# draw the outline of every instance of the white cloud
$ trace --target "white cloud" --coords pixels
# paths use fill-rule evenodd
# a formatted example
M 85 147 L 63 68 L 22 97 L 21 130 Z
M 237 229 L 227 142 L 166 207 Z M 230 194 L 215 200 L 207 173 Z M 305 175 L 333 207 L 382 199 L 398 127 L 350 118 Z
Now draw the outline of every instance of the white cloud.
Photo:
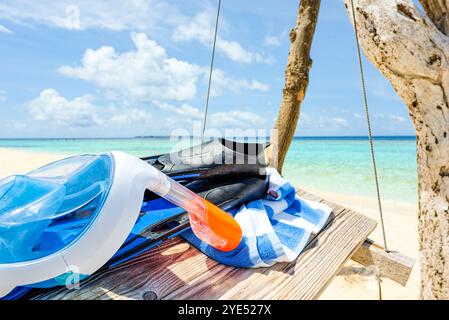
M 212 16 L 207 12 L 202 12 L 197 14 L 194 18 L 187 23 L 178 26 L 174 32 L 172 38 L 176 41 L 184 41 L 197 40 L 205 44 L 209 44 L 213 41 L 214 31 L 212 28 L 213 24 L 212 20 Z
M 332 118 L 331 120 L 334 124 L 335 126 L 344 128 L 348 126 L 348 121 L 346 119 L 339 117 L 334 117 L 336 118 Z
M 111 124 L 123 125 L 136 124 L 149 124 L 152 122 L 153 118 L 152 114 L 144 110 L 135 108 L 126 108 L 122 109 L 112 108 L 110 111 L 113 113 L 109 120 Z
M 299 119 L 299 123 L 301 126 L 301 128 L 310 129 L 344 129 L 349 127 L 349 123 L 347 119 L 340 117 L 325 116 L 319 115 L 310 116 L 309 114 L 302 112 Z
M 264 43 L 265 46 L 278 47 L 281 45 L 281 42 L 279 37 L 267 35 L 265 38 Z
M 178 8 L 167 1 L 149 0 L 134 0 L 130 1 L 112 0 L 98 0 L 94 1 L 86 0 L 60 0 L 56 1 L 50 0 L 41 0 L 37 1 L 27 0 L 2 0 L 0 4 L 0 19 L 6 20 L 12 23 L 33 25 L 38 24 L 43 24 L 55 27 L 69 29 L 81 29 L 98 28 L 114 30 L 159 30 L 161 26 L 166 25 L 172 26 L 179 24 L 179 21 L 183 21 L 183 17 Z
M 41 92 L 39 97 L 27 103 L 28 109 L 34 120 L 48 122 L 57 126 L 66 127 L 93 127 L 103 125 L 126 125 L 149 124 L 153 122 L 154 118 L 152 114 L 146 110 L 132 107 L 123 107 L 119 108 L 115 106 L 101 109 L 92 103 L 94 99 L 91 95 L 86 95 L 69 100 L 62 96 L 55 89 L 46 89 Z M 101 110 L 102 117 L 98 116 Z
M 400 115 L 380 113 L 375 113 L 370 116 L 376 128 L 381 128 L 389 130 L 399 130 L 411 128 L 411 121 L 405 117 Z M 365 124 L 366 119 L 364 114 L 354 113 L 353 117 L 360 120 L 357 121 L 362 121 L 361 124 Z
M 389 123 L 394 125 L 395 124 L 401 124 L 406 122 L 406 120 L 404 117 L 392 114 L 377 113 L 373 115 L 373 118 L 378 120 L 384 123 L 388 122 Z
M 9 29 L 2 25 L 0 25 L 0 33 L 13 34 L 13 32 Z
M 228 58 L 235 62 L 250 63 L 254 61 L 260 63 L 267 63 L 271 62 L 271 59 L 265 58 L 260 54 L 255 52 L 250 52 L 243 48 L 238 42 L 234 41 L 229 41 L 221 39 L 217 39 L 216 48 L 220 51 L 224 53 Z
M 172 100 L 183 101 L 195 98 L 197 91 L 197 83 L 200 78 L 206 79 L 208 72 L 208 68 L 199 66 L 188 62 L 169 57 L 164 49 L 155 42 L 142 33 L 134 33 L 131 34 L 136 50 L 118 54 L 113 47 L 106 46 L 96 50 L 89 49 L 85 52 L 80 67 L 64 66 L 59 69 L 60 73 L 66 76 L 80 79 L 91 82 L 100 87 L 107 90 L 106 95 L 113 100 L 117 100 L 117 94 L 121 94 L 127 98 L 149 101 L 155 101 Z M 237 93 L 242 90 L 263 91 L 269 91 L 269 86 L 256 80 L 236 79 L 227 76 L 223 70 L 214 69 L 212 94 L 216 96 L 227 90 Z
M 230 111 L 228 112 L 219 112 L 211 114 L 210 118 L 209 123 L 211 127 L 226 128 L 238 128 L 242 129 L 252 127 L 256 127 L 264 124 L 266 119 L 252 112 L 238 111 Z
M 215 21 L 214 22 L 215 17 L 209 12 L 203 11 L 194 16 L 189 22 L 179 25 L 173 34 L 172 39 L 175 41 L 187 41 L 196 40 L 206 46 L 211 46 L 213 41 Z M 242 47 L 240 43 L 233 41 L 224 40 L 219 36 L 217 36 L 216 49 L 224 54 L 233 61 L 244 63 L 258 62 L 260 63 L 265 62 L 270 63 L 271 59 L 264 58 L 260 53 L 255 52 L 251 52 Z
M 404 117 L 398 116 L 394 116 L 392 117 L 393 121 L 395 121 L 397 123 L 402 123 L 406 122 L 406 119 Z
M 215 69 L 213 73 L 212 84 L 212 95 L 215 96 L 222 94 L 223 90 L 228 90 L 238 94 L 242 90 L 246 90 L 266 92 L 270 89 L 269 85 L 256 80 L 236 79 L 227 76 L 223 70 L 219 69 Z
M 155 105 L 160 109 L 166 111 L 168 111 L 183 117 L 183 119 L 196 120 L 201 120 L 203 117 L 203 112 L 202 112 L 197 108 L 191 106 L 187 104 L 184 104 L 179 107 L 176 107 L 167 103 L 155 102 Z
M 34 119 L 40 121 L 46 121 L 58 126 L 67 127 L 87 127 L 96 126 L 102 123 L 97 114 L 97 107 L 92 104 L 92 97 L 88 95 L 69 100 L 59 95 L 57 91 L 53 89 L 46 89 L 41 92 L 39 97 L 27 103 L 28 110 Z
M 88 49 L 83 56 L 81 67 L 62 66 L 59 71 L 64 75 L 91 82 L 102 88 L 116 90 L 127 96 L 144 100 L 187 100 L 195 97 L 197 80 L 204 72 L 199 66 L 183 61 L 168 57 L 166 50 L 142 33 L 132 33 L 131 37 L 137 50 L 118 54 L 113 47 L 106 46 L 96 50 Z
M 151 125 L 168 128 L 185 128 L 190 130 L 195 123 L 202 123 L 204 112 L 197 108 L 187 104 L 176 106 L 163 102 L 154 101 L 153 106 L 170 113 L 170 116 L 161 118 L 155 117 L 153 113 L 143 109 L 131 107 L 117 107 L 113 106 L 101 109 L 92 103 L 94 97 L 87 95 L 68 100 L 53 89 L 44 89 L 37 98 L 27 103 L 27 107 L 33 119 L 37 121 L 47 122 L 48 124 L 66 128 L 81 128 L 102 126 L 113 127 L 145 125 Z M 245 111 L 231 110 L 233 111 L 214 112 L 210 113 L 208 119 L 208 129 L 256 129 L 267 123 L 265 118 L 255 113 Z M 20 129 L 25 126 L 22 122 L 7 123 L 10 128 Z
M 209 113 L 207 124 L 209 129 L 214 128 L 248 128 L 260 126 L 266 123 L 265 119 L 257 114 L 252 112 L 238 111 L 232 111 Z M 179 117 L 169 117 L 167 120 L 167 124 L 172 127 L 183 125 L 191 125 L 193 121 L 202 121 L 203 119 L 204 113 L 197 108 L 184 104 L 178 107 L 165 103 L 156 102 L 156 105 L 159 109 L 170 112 Z

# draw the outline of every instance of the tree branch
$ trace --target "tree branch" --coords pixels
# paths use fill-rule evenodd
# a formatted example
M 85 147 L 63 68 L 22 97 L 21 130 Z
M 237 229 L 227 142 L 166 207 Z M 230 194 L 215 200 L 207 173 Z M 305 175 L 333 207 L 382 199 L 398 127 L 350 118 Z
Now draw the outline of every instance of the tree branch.
M 283 98 L 279 113 L 275 125 L 275 131 L 271 136 L 271 145 L 268 154 L 270 166 L 277 168 L 281 172 L 285 158 L 294 135 L 299 117 L 300 108 L 305 96 L 309 81 L 309 71 L 312 65 L 312 61 L 310 57 L 310 52 L 313 38 L 317 22 L 320 5 L 320 0 L 301 0 L 298 11 L 295 29 L 290 30 L 290 39 L 291 45 L 285 75 L 285 85 L 283 91 Z
M 412 0 L 354 0 L 359 30 L 360 42 L 365 54 L 374 64 L 392 83 L 395 90 L 409 107 L 412 117 L 418 110 L 412 106 L 417 98 L 411 82 L 415 79 L 422 79 L 437 85 L 448 86 L 449 73 L 448 69 L 449 57 L 449 38 L 438 31 L 429 18 L 421 13 L 414 5 Z M 350 7 L 350 0 L 345 0 L 346 7 Z M 352 18 L 352 12 L 347 12 Z
M 419 0 L 424 9 L 429 17 L 433 22 L 438 29 L 445 35 L 449 35 L 449 0 Z

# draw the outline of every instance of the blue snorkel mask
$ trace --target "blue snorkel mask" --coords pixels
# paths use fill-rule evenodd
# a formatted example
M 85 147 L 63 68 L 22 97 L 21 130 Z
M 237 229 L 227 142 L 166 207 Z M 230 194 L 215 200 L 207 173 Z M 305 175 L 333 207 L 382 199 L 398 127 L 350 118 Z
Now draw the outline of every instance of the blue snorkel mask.
M 101 210 L 110 188 L 113 176 L 113 166 L 110 156 L 83 156 L 66 159 L 32 172 L 26 176 L 19 175 L 6 178 L 0 181 L 0 262 L 5 263 L 19 263 L 42 258 L 60 250 L 76 240 L 90 224 Z
M 145 189 L 150 190 L 188 212 L 192 230 L 202 240 L 220 250 L 229 251 L 238 246 L 242 235 L 240 227 L 231 216 L 168 177 L 150 165 L 139 159 L 121 152 L 113 152 L 108 154 L 78 156 L 58 161 L 23 176 L 17 175 L 0 180 L 0 298 L 18 286 L 48 287 L 73 284 L 73 276 L 82 279 L 98 270 L 118 251 L 129 235 L 138 218 Z

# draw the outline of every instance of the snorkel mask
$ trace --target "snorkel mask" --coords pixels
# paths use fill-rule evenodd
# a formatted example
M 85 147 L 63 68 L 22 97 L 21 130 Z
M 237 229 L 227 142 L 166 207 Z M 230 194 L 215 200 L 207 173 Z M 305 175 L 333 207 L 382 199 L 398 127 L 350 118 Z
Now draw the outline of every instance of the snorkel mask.
M 23 176 L 17 175 L 0 180 L 0 297 L 4 296 L 17 286 L 28 286 L 47 287 L 57 285 L 64 285 L 67 277 L 75 273 L 81 278 L 92 274 L 103 266 L 119 249 L 128 237 L 139 215 L 145 190 L 148 189 L 188 212 L 192 230 L 199 239 L 222 251 L 231 251 L 239 245 L 242 237 L 241 228 L 232 216 L 202 198 L 145 162 L 139 159 L 122 152 L 113 152 L 106 154 L 77 156 L 58 161 Z

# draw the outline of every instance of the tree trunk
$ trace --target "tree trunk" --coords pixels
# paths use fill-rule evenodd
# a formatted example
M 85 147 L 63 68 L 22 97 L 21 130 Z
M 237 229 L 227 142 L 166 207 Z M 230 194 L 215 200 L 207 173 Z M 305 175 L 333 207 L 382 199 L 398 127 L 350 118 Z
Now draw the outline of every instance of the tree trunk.
M 299 117 L 300 108 L 305 96 L 309 80 L 309 71 L 312 65 L 312 61 L 310 57 L 310 52 L 318 16 L 320 5 L 320 0 L 301 0 L 300 3 L 295 28 L 290 31 L 290 39 L 291 45 L 285 75 L 285 85 L 283 91 L 283 97 L 280 109 L 275 125 L 275 129 L 271 137 L 271 144 L 269 152 L 269 165 L 276 168 L 281 172 L 286 155 L 294 135 Z
M 412 0 L 353 0 L 356 8 L 356 16 L 361 45 L 367 57 L 389 80 L 398 94 L 408 107 L 410 115 L 416 130 L 417 140 L 417 155 L 419 188 L 419 239 L 421 255 L 421 299 L 449 299 L 449 98 L 449 39 L 441 30 L 448 30 L 439 24 L 435 25 L 431 19 L 419 11 L 414 5 Z M 345 0 L 345 4 L 352 22 L 351 0 Z M 430 3 L 442 3 L 445 1 L 426 1 Z M 427 10 L 435 10 L 435 6 L 429 6 Z M 439 17 L 435 12 L 434 17 Z
M 449 0 L 420 0 L 420 2 L 429 17 L 433 22 L 438 29 L 443 33 L 447 35 L 449 34 Z

